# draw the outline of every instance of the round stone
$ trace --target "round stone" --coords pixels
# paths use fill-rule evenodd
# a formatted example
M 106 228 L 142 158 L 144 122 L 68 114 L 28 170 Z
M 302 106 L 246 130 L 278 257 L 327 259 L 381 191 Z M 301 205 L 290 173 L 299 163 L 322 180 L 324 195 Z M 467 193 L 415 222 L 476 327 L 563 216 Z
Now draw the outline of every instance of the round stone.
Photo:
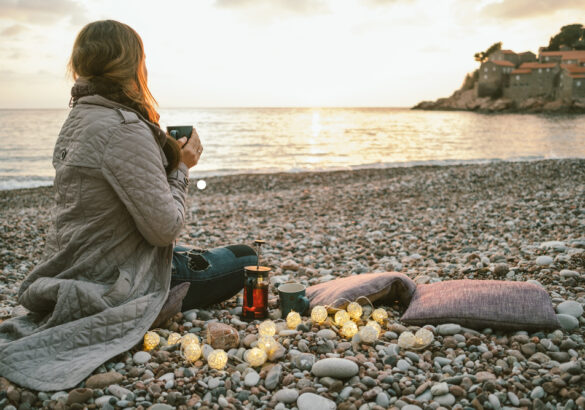
M 430 390 L 432 395 L 435 396 L 440 396 L 449 393 L 449 387 L 447 383 L 445 382 L 441 382 L 443 383 L 438 383 L 432 386 Z
M 285 389 L 280 390 L 274 394 L 273 398 L 279 402 L 287 403 L 292 403 L 296 401 L 299 395 L 298 391 L 297 390 L 285 388 Z
M 421 407 L 414 405 L 410 405 L 410 404 L 402 407 L 401 410 L 422 410 Z
M 501 404 L 499 399 L 498 398 L 495 394 L 489 394 L 488 399 L 489 402 L 494 410 L 498 410 L 501 408 Z
M 299 410 L 334 410 L 337 408 L 336 403 L 326 398 L 316 394 L 312 393 L 303 393 L 298 397 L 297 402 L 297 406 Z
M 531 399 L 540 399 L 544 397 L 545 396 L 545 392 L 543 388 L 544 387 L 538 386 L 534 388 L 531 393 L 530 396 Z
M 560 322 L 561 326 L 564 330 L 569 331 L 575 329 L 579 327 L 579 323 L 578 319 L 571 315 L 563 314 L 557 314 L 557 318 Z
M 376 404 L 384 408 L 388 408 L 390 401 L 390 400 L 388 396 L 385 392 L 380 392 L 376 397 Z
M 433 400 L 442 406 L 451 406 L 456 402 L 456 398 L 450 393 L 440 396 L 433 397 Z
M 548 266 L 553 264 L 553 258 L 549 256 L 545 255 L 541 255 L 536 258 L 536 264 L 540 266 Z
M 572 270 L 563 269 L 565 270 L 561 270 L 559 274 L 560 274 L 561 277 L 566 278 L 578 277 L 581 275 L 577 272 Z
M 575 301 L 566 301 L 561 303 L 557 307 L 557 312 L 560 314 L 564 314 L 572 316 L 578 318 L 583 314 L 583 308 L 581 304 Z
M 443 336 L 452 335 L 459 333 L 461 331 L 461 327 L 459 324 L 455 324 L 449 323 L 451 324 L 442 324 L 438 326 L 437 327 L 437 333 Z
M 312 367 L 311 372 L 318 377 L 331 377 L 341 379 L 349 378 L 357 374 L 359 371 L 358 365 L 352 361 L 340 358 L 328 358 L 317 361 Z
M 142 351 L 138 351 L 140 352 L 136 352 L 133 356 L 133 359 L 134 363 L 139 364 L 144 364 L 151 360 L 151 356 L 148 352 Z
M 254 370 L 252 370 L 245 376 L 244 380 L 244 384 L 249 387 L 255 386 L 258 382 L 259 382 L 260 378 L 259 374 Z
M 336 334 L 333 330 L 329 329 L 322 329 L 317 332 L 317 336 L 326 339 L 334 339 L 336 338 Z

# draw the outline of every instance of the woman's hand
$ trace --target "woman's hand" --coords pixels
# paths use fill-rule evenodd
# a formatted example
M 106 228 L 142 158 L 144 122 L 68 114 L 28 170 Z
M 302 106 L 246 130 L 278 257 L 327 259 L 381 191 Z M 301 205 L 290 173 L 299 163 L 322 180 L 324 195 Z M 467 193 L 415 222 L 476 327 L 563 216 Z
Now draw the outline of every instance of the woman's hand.
M 177 141 L 181 149 L 181 160 L 189 169 L 197 164 L 202 153 L 203 149 L 201 142 L 194 127 L 192 133 L 188 141 L 186 137 L 181 138 Z

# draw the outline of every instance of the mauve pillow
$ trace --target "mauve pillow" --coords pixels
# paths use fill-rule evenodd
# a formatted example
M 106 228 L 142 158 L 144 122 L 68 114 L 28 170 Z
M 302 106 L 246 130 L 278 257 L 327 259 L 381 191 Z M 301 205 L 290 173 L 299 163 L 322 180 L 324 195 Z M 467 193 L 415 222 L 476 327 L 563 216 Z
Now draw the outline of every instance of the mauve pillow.
M 151 329 L 156 328 L 162 326 L 170 319 L 174 316 L 181 311 L 182 302 L 186 295 L 188 291 L 190 286 L 190 282 L 182 282 L 175 286 L 170 289 L 167 299 L 164 304 L 159 314 L 151 326 Z
M 397 300 L 404 306 L 408 305 L 413 294 L 416 288 L 416 284 L 409 278 L 405 275 L 397 272 L 382 272 L 349 276 L 329 281 L 312 286 L 306 289 L 306 294 L 309 300 L 311 308 L 317 305 L 327 305 L 332 308 L 344 308 L 348 303 L 348 301 L 355 301 L 358 297 L 363 296 L 367 297 L 372 303 L 377 302 L 381 304 L 389 304 Z M 360 300 L 361 304 L 368 303 L 364 300 Z M 347 300 L 339 300 L 343 298 Z
M 450 323 L 456 323 L 465 327 L 477 329 L 489 328 L 509 330 L 525 330 L 530 331 L 558 329 L 560 325 L 553 309 L 549 294 L 542 288 L 531 283 L 488 280 L 451 280 L 431 284 L 419 285 L 408 308 L 401 318 L 402 322 L 411 325 L 418 325 Z

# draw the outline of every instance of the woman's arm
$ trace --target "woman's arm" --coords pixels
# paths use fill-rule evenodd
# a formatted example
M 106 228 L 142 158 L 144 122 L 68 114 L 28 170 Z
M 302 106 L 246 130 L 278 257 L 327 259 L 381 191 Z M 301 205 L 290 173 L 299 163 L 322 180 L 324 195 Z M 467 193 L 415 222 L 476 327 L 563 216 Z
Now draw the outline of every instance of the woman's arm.
M 114 130 L 104 154 L 102 170 L 105 177 L 125 205 L 141 233 L 150 244 L 161 247 L 170 245 L 175 240 L 183 226 L 185 218 L 185 199 L 188 182 L 188 168 L 182 163 L 179 168 L 171 173 L 168 177 L 164 169 L 162 159 L 162 151 L 148 128 L 142 123 L 121 124 Z

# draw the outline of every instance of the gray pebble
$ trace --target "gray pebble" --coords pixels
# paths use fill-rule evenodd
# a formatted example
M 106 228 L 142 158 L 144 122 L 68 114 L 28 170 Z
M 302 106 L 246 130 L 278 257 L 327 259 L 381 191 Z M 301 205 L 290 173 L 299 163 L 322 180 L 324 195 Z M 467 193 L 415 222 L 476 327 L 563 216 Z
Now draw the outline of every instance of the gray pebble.
M 570 331 L 579 327 L 579 323 L 578 319 L 571 315 L 563 314 L 558 314 L 556 315 L 562 328 L 567 331 Z
M 564 314 L 572 316 L 578 319 L 583 313 L 583 308 L 581 304 L 575 301 L 566 301 L 561 303 L 557 307 L 557 312 L 560 314 Z
M 461 326 L 458 324 L 453 324 L 449 323 L 451 324 L 442 324 L 437 326 L 437 330 L 438 334 L 443 336 L 452 335 L 459 333 L 461 330 Z
M 249 387 L 255 386 L 259 382 L 260 378 L 259 374 L 254 370 L 252 369 L 248 372 L 244 378 L 244 384 Z

